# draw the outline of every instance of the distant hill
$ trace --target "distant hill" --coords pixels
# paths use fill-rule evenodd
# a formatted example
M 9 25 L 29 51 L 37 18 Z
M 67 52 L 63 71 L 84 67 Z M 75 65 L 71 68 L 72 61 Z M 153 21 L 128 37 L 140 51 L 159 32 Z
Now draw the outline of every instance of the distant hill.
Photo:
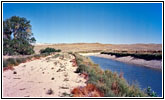
M 74 43 L 66 44 L 68 43 L 64 43 L 62 44 L 36 44 L 34 48 L 35 52 L 38 53 L 39 53 L 39 50 L 47 47 L 51 47 L 56 49 L 60 49 L 65 52 L 65 51 L 69 52 L 70 51 L 74 52 L 81 51 L 85 51 L 100 50 L 123 50 L 132 51 L 130 50 L 137 51 L 159 51 L 157 50 L 161 51 L 162 49 L 162 44 L 109 44 L 93 43 Z

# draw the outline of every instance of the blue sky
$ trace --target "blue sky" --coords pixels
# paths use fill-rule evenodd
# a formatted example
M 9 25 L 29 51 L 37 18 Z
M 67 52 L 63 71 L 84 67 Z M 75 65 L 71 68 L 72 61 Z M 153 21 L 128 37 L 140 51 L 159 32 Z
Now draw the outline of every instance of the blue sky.
M 3 20 L 4 20 L 13 16 L 17 16 L 24 17 L 31 21 L 32 29 L 32 33 L 33 31 L 37 43 L 75 43 L 79 42 L 92 43 L 97 42 L 101 43 L 120 44 L 148 43 L 162 43 L 162 3 L 3 3 Z

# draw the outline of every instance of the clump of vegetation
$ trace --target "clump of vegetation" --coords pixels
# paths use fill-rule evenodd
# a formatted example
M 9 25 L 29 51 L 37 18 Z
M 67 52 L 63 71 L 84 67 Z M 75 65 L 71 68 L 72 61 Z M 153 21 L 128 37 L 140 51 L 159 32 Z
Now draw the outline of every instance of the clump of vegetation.
M 63 95 L 60 97 L 72 97 L 72 94 L 69 94 L 65 92 L 61 94 Z
M 57 49 L 46 47 L 48 48 L 42 49 L 40 51 L 41 55 L 43 53 L 48 53 L 57 52 L 61 52 L 61 50 L 59 49 L 55 50 Z
M 35 54 L 33 57 L 37 59 L 38 59 L 42 56 L 39 54 Z
M 3 22 L 3 55 L 30 55 L 34 53 L 34 49 L 33 51 L 34 46 L 31 45 L 31 43 L 35 43 L 36 40 L 35 39 L 33 36 L 33 33 L 31 31 L 31 26 L 30 21 L 25 18 L 21 17 L 23 18 L 16 16 L 12 16 L 11 18 L 7 19 L 4 21 Z
M 17 58 L 13 58 L 3 59 L 3 68 L 7 67 L 16 66 L 20 64 L 21 63 L 23 63 L 27 61 L 33 59 L 31 58 L 38 59 L 42 57 L 45 57 L 49 55 L 48 53 L 43 53 L 45 54 L 37 54 L 26 57 Z
M 3 67 L 14 66 L 19 64 L 19 62 L 18 61 L 22 60 L 21 59 L 20 57 L 19 60 L 17 59 L 19 58 L 15 59 L 17 58 L 9 58 L 7 59 L 3 59 Z
M 98 90 L 95 85 L 91 84 L 86 84 L 88 85 L 84 87 L 80 87 L 73 89 L 71 93 L 74 94 L 73 97 L 103 97 L 104 96 L 103 93 Z
M 91 84 L 95 86 L 105 97 L 123 97 L 121 96 L 128 97 L 143 97 L 150 96 L 144 91 L 140 90 L 138 86 L 134 85 L 129 85 L 125 79 L 120 75 L 119 75 L 115 72 L 110 72 L 112 71 L 108 70 L 103 71 L 99 66 L 100 65 L 95 64 L 87 57 L 81 56 L 77 54 L 74 54 L 75 58 L 76 56 L 76 62 L 77 60 L 78 67 L 76 71 L 76 73 L 82 73 L 80 74 L 87 73 L 88 77 L 87 80 L 87 84 Z
M 152 87 L 148 87 L 146 91 L 149 96 L 153 97 L 157 97 L 157 94 L 150 88 Z
M 113 55 L 111 56 L 115 55 L 116 57 L 120 57 L 131 56 L 137 58 L 148 60 L 161 60 L 162 58 L 162 54 L 161 53 L 157 53 L 153 54 L 155 53 L 151 54 L 146 54 L 134 53 L 130 53 L 120 52 L 122 53 L 118 52 L 119 53 L 113 52 L 101 52 L 101 54 L 104 54 Z
M 8 66 L 8 62 L 4 59 L 3 60 L 3 67 L 4 67 Z

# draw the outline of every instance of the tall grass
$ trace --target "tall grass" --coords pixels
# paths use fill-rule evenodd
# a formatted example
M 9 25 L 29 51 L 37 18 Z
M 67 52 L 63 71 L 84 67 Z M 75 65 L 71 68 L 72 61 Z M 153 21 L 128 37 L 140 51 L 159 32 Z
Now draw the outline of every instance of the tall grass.
M 14 58 L 3 59 L 3 67 L 7 67 L 16 66 L 20 64 L 20 63 L 24 63 L 25 62 L 32 59 L 32 58 L 37 59 L 42 58 L 40 57 L 44 57 L 49 55 L 51 54 L 45 53 L 43 54 L 36 54 L 28 57 Z
M 81 56 L 77 54 L 74 54 L 75 58 L 76 56 L 76 62 L 77 60 L 78 67 L 76 71 L 76 73 L 82 73 L 80 74 L 87 73 L 88 77 L 87 84 L 92 84 L 96 86 L 96 88 L 104 94 L 104 96 L 109 97 L 123 97 L 121 96 L 128 97 L 144 97 L 149 96 L 144 91 L 140 90 L 138 86 L 134 85 L 129 85 L 125 79 L 120 75 L 119 75 L 115 72 L 110 72 L 112 71 L 108 70 L 103 71 L 99 66 L 100 65 L 95 64 L 87 57 Z

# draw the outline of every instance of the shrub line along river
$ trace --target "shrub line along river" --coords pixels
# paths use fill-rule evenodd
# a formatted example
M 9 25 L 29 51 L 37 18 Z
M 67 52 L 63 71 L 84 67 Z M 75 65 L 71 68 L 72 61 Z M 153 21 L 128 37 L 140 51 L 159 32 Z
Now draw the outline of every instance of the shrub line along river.
M 108 69 L 112 71 L 113 72 L 117 72 L 119 75 L 122 71 L 124 77 L 128 82 L 130 84 L 138 84 L 141 89 L 144 89 L 148 87 L 149 85 L 153 91 L 154 90 L 157 94 L 157 95 L 161 97 L 162 95 L 162 71 L 149 68 L 142 66 L 141 66 L 130 64 L 125 63 L 110 59 L 104 58 L 93 56 L 89 56 L 94 63 L 99 64 L 102 69 L 104 70 Z

